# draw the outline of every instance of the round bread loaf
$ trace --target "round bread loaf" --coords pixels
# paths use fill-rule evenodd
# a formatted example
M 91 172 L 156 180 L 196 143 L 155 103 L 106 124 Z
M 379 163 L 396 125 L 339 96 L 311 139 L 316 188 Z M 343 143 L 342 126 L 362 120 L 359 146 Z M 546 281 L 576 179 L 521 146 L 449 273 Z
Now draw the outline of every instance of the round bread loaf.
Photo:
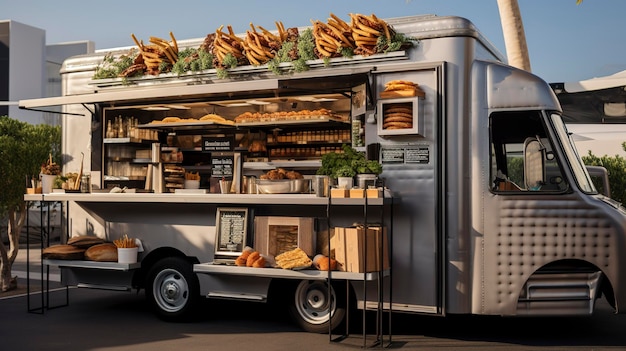
M 90 247 L 84 252 L 84 256 L 86 260 L 102 262 L 118 262 L 117 247 L 112 243 L 102 243 Z

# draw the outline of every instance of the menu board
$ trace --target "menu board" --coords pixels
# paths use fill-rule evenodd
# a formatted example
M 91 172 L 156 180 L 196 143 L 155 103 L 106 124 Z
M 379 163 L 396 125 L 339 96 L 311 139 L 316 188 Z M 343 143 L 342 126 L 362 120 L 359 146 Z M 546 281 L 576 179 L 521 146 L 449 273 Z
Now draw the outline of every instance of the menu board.
M 232 179 L 234 174 L 234 155 L 220 155 L 215 153 L 211 155 L 211 177 L 218 178 L 225 178 Z
M 218 208 L 216 218 L 216 232 L 215 255 L 218 256 L 222 255 L 231 256 L 239 256 L 246 244 L 248 217 L 248 208 Z

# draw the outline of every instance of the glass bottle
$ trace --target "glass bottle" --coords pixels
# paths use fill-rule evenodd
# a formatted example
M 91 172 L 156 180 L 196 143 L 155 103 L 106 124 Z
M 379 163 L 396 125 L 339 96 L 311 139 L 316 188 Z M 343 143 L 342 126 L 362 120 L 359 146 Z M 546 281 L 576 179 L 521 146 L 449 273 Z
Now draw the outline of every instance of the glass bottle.
M 112 122 L 110 118 L 107 123 L 106 133 L 105 134 L 105 138 L 113 138 L 113 131 Z
M 118 117 L 118 133 L 117 137 L 120 138 L 125 138 L 126 136 L 124 125 L 121 115 L 119 116 Z

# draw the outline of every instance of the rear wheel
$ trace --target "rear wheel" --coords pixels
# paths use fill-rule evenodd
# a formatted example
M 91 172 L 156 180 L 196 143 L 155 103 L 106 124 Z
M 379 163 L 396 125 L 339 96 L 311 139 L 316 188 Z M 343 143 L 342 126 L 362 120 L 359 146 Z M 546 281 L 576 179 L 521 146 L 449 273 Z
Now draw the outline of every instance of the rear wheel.
M 193 317 L 200 298 L 199 295 L 199 284 L 198 279 L 195 274 L 191 263 L 179 257 L 170 257 L 158 261 L 149 271 L 148 276 L 146 294 L 148 299 L 154 310 L 161 319 L 172 321 L 183 321 Z
M 329 317 L 332 324 L 332 330 L 336 329 L 344 320 L 346 315 L 346 293 L 345 288 L 339 288 L 345 284 L 332 284 L 329 296 L 328 282 L 323 280 L 314 280 L 310 281 L 304 280 L 297 285 L 293 293 L 293 298 L 290 302 L 289 309 L 290 314 L 296 323 L 305 331 L 315 333 L 327 333 L 329 330 Z

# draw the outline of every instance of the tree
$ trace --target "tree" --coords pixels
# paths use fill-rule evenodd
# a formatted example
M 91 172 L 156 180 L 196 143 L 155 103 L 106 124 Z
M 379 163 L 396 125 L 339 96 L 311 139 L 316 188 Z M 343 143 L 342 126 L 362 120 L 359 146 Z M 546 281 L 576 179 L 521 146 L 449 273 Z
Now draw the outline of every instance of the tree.
M 30 178 L 39 174 L 41 166 L 51 154 L 55 160 L 60 158 L 61 130 L 59 126 L 39 125 L 32 125 L 12 119 L 7 116 L 0 116 L 0 190 L 0 218 L 8 217 L 8 249 L 3 240 L 0 240 L 0 291 L 7 291 L 17 288 L 17 277 L 11 277 L 11 269 L 19 250 L 19 237 L 26 218 L 26 204 L 23 199 Z
M 509 65 L 531 72 L 531 68 L 528 50 L 522 18 L 517 0 L 498 0 L 497 3 L 499 11 L 507 55 Z M 575 5 L 580 5 L 584 0 L 577 0 Z
M 498 6 L 508 60 L 509 65 L 528 71 L 531 71 L 529 56 L 523 24 L 520 11 L 517 0 L 497 0 Z
M 607 155 L 600 157 L 593 155 L 590 150 L 587 155 L 581 157 L 585 165 L 597 166 L 601 166 L 607 169 L 611 194 L 610 195 L 611 198 L 624 204 L 626 204 L 626 159 L 618 155 L 611 157 Z M 626 152 L 626 142 L 622 143 L 622 147 Z M 598 189 L 600 184 L 595 184 Z

